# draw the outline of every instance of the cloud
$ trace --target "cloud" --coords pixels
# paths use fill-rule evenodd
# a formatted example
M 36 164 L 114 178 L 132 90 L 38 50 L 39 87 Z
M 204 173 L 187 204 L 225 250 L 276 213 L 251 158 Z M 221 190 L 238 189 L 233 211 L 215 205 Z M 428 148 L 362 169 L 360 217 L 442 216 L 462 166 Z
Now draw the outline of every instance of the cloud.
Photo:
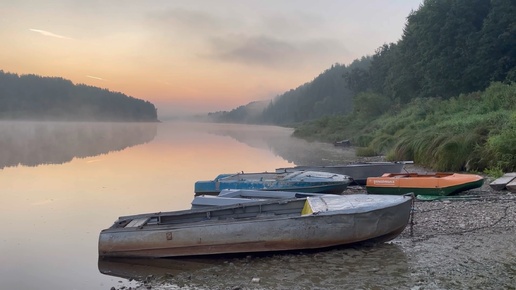
M 253 36 L 241 36 L 229 35 L 225 37 L 214 38 L 211 40 L 212 50 L 208 57 L 223 61 L 238 62 L 250 65 L 261 65 L 267 67 L 282 67 L 295 68 L 300 67 L 307 63 L 315 61 L 327 61 L 331 63 L 349 53 L 339 41 L 329 39 L 295 40 L 286 40 L 267 35 Z
M 232 19 L 223 18 L 201 11 L 196 11 L 183 9 L 177 8 L 179 9 L 172 9 L 156 13 L 152 13 L 148 15 L 148 19 L 165 33 L 170 33 L 170 31 L 175 31 L 187 34 L 200 34 L 202 35 L 212 33 L 219 30 L 233 27 L 238 24 Z
M 48 36 L 63 39 L 73 39 L 68 37 L 67 37 L 43 30 L 35 29 L 28 29 L 31 31 L 39 33 L 45 36 Z
M 98 80 L 100 80 L 104 81 L 104 79 L 100 77 L 93 76 L 89 75 L 86 75 L 86 77 Z

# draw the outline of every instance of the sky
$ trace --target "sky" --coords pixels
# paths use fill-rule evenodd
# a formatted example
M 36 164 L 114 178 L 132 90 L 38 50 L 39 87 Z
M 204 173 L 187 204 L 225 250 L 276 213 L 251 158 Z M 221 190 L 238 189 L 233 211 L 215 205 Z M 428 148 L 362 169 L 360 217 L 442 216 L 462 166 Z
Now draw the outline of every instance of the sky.
M 85 84 L 107 89 L 151 102 L 158 108 L 158 117 L 230 110 L 253 101 L 268 100 L 310 81 L 336 63 L 347 65 L 363 56 L 374 54 L 376 49 L 386 43 L 396 42 L 400 39 L 409 13 L 418 9 L 423 0 L 318 0 L 87 0 L 0 0 L 0 70 L 21 75 L 28 74 L 69 79 L 76 84 Z

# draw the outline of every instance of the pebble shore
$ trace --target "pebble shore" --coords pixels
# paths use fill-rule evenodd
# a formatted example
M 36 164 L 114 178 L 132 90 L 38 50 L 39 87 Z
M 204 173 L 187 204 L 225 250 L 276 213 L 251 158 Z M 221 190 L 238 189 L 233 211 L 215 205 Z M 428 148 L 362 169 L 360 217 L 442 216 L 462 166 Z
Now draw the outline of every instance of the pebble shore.
M 406 289 L 515 289 L 516 280 L 516 194 L 506 190 L 498 191 L 493 190 L 488 184 L 494 180 L 484 175 L 485 179 L 482 187 L 460 193 L 461 199 L 451 196 L 445 199 L 430 201 L 414 201 L 412 217 L 410 223 L 399 237 L 390 242 L 402 248 L 407 258 L 411 278 Z M 430 173 L 430 170 L 411 164 L 404 167 L 407 172 Z M 365 189 L 349 187 L 348 193 L 356 193 Z
M 452 196 L 444 199 L 433 201 L 414 201 L 412 221 L 410 225 L 400 236 L 400 238 L 410 238 L 416 241 L 427 239 L 431 237 L 442 235 L 458 235 L 470 232 L 488 233 L 489 232 L 511 232 L 516 234 L 516 194 L 504 190 L 500 191 L 495 191 L 488 185 L 493 179 L 485 176 L 484 183 L 482 187 L 470 190 L 460 193 L 460 198 Z M 404 170 L 408 172 L 427 173 L 434 172 L 413 164 L 406 164 Z M 360 186 L 351 186 L 346 190 L 345 194 L 349 194 L 365 192 L 365 188 Z

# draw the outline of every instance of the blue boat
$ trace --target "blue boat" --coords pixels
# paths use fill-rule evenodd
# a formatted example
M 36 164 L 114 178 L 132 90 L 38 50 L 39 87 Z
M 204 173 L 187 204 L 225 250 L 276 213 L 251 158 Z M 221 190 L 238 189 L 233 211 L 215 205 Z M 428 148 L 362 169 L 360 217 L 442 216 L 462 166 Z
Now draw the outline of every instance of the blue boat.
M 281 173 L 273 172 L 251 173 L 221 174 L 213 180 L 205 181 L 196 181 L 194 190 L 196 195 L 218 195 L 222 189 L 243 189 L 273 191 L 288 191 L 303 192 L 318 193 L 339 194 L 343 192 L 351 182 L 351 178 L 346 175 L 325 172 L 311 171 L 296 171 L 294 172 L 285 172 Z

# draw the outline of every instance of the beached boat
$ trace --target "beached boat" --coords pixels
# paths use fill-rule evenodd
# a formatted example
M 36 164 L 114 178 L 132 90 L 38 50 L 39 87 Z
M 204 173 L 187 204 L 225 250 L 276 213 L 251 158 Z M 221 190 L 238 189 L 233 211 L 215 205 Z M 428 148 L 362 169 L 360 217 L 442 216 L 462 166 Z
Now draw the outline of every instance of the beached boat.
M 513 179 L 511 182 L 507 183 L 506 188 L 509 192 L 516 193 L 516 179 Z
M 220 206 L 259 201 L 262 201 L 274 199 L 279 199 L 298 198 L 310 196 L 320 196 L 325 194 L 317 193 L 289 192 L 287 191 L 273 191 L 251 190 L 240 190 L 224 189 L 217 195 L 196 195 L 191 202 L 192 208 L 197 208 L 213 206 Z
M 383 242 L 393 239 L 401 233 L 408 223 L 412 206 L 412 198 L 408 196 L 398 196 L 358 194 L 354 195 L 329 195 L 288 199 L 278 199 L 218 207 L 134 215 L 121 217 L 110 227 L 101 231 L 99 236 L 98 251 L 100 257 L 165 257 L 241 253 L 318 249 L 364 242 Z
M 366 189 L 369 194 L 405 194 L 412 193 L 416 195 L 439 196 L 444 196 L 453 194 L 475 188 L 481 187 L 484 181 L 483 176 L 472 174 L 466 174 L 437 172 L 437 173 L 422 174 L 418 173 L 387 173 L 379 177 L 371 177 L 367 179 Z
M 310 171 L 295 171 L 291 172 L 276 173 L 274 172 L 252 173 L 222 174 L 218 176 L 213 180 L 205 181 L 197 181 L 194 186 L 194 191 L 196 195 L 209 194 L 217 195 L 222 189 L 253 189 L 269 191 L 289 191 L 339 194 L 343 192 L 351 181 L 351 177 L 344 175 L 324 172 Z
M 506 186 L 514 180 L 516 180 L 516 172 L 511 172 L 513 173 L 506 173 L 501 177 L 495 180 L 489 184 L 492 189 L 497 190 L 502 190 L 506 189 Z M 513 185 L 516 186 L 516 183 Z
M 385 173 L 400 173 L 403 169 L 406 162 L 365 162 L 363 163 L 345 164 L 339 165 L 317 166 L 299 166 L 291 167 L 277 168 L 275 172 L 290 172 L 302 170 L 319 171 L 340 174 L 349 176 L 353 179 L 351 184 L 365 185 L 368 177 L 377 177 L 381 176 Z

